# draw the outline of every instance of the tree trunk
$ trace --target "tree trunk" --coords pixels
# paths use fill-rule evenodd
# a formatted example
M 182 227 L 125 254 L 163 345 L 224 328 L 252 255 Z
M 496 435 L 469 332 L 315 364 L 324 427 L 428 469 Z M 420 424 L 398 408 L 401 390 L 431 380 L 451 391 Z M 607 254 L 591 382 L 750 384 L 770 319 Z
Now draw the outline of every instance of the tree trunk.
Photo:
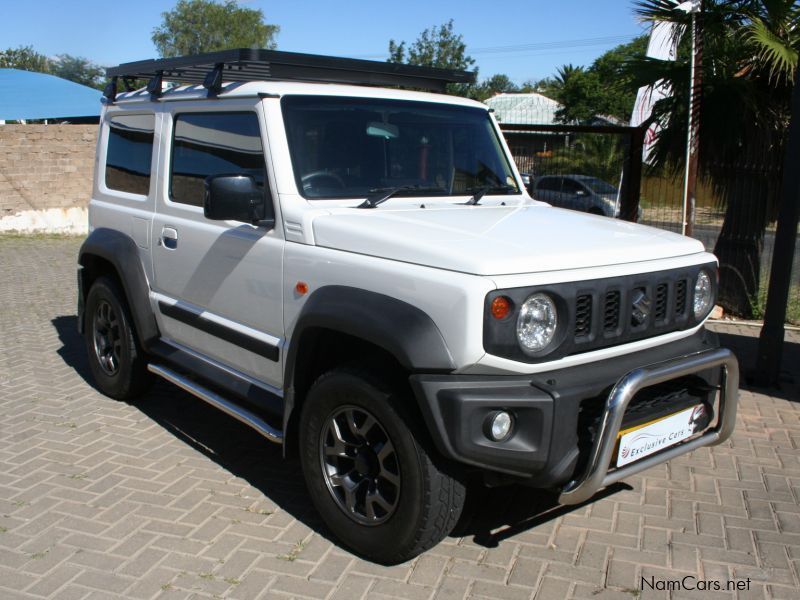
M 752 318 L 757 304 L 761 279 L 761 260 L 763 251 L 765 230 L 779 179 L 779 174 L 772 165 L 751 164 L 731 165 L 715 169 L 713 176 L 718 192 L 726 206 L 724 221 L 714 251 L 720 262 L 720 280 L 718 301 L 726 311 L 745 318 Z

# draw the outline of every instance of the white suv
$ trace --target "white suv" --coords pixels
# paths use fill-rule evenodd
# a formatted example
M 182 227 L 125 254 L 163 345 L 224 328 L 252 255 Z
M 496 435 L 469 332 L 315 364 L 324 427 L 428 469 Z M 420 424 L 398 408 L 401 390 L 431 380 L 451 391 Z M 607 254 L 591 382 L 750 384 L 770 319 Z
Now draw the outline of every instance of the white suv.
M 579 504 L 615 481 L 698 447 L 723 442 L 736 421 L 737 362 L 702 325 L 715 301 L 717 264 L 696 240 L 634 224 L 553 208 L 528 196 L 491 112 L 482 104 L 462 98 L 374 85 L 443 89 L 447 84 L 471 81 L 469 73 L 259 50 L 237 50 L 197 56 L 126 64 L 113 69 L 102 112 L 88 237 L 79 253 L 79 320 L 98 387 L 112 398 L 129 399 L 144 392 L 151 374 L 158 374 L 298 454 L 312 499 L 330 529 L 350 548 L 380 563 L 402 562 L 436 544 L 452 530 L 463 509 L 467 485 L 519 483 L 558 491 L 561 503 Z M 148 89 L 117 94 L 119 84 L 147 78 Z M 167 79 L 190 84 L 170 88 Z

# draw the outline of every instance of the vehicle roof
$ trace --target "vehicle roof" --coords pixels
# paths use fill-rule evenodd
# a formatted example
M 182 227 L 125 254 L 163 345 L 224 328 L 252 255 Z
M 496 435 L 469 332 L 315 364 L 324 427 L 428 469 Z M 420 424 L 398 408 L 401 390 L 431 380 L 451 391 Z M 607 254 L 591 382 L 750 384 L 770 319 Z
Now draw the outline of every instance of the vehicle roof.
M 600 179 L 598 177 L 590 175 L 574 174 L 552 174 L 548 175 L 542 175 L 536 179 L 541 179 L 554 177 L 569 178 L 578 180 Z
M 221 91 L 214 99 L 221 101 L 229 99 L 262 95 L 309 95 L 355 97 L 420 101 L 473 107 L 488 110 L 487 106 L 474 100 L 450 95 L 391 88 L 323 83 L 313 83 L 289 81 L 256 81 L 224 83 Z M 208 98 L 208 90 L 201 85 L 185 85 L 171 88 L 165 87 L 160 97 L 154 102 L 204 99 Z M 153 103 L 150 94 L 143 89 L 130 92 L 118 93 L 114 104 Z

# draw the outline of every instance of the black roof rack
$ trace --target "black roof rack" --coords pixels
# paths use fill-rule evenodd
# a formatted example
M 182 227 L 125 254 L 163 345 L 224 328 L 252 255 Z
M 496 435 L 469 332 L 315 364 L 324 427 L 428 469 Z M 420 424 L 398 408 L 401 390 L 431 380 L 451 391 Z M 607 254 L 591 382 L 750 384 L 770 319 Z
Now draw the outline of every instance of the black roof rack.
M 219 93 L 223 80 L 235 82 L 273 80 L 290 80 L 384 86 L 402 86 L 444 92 L 448 83 L 473 83 L 477 80 L 474 72 L 415 66 L 384 62 L 259 49 L 235 49 L 182 57 L 155 59 L 126 63 L 106 70 L 111 82 L 103 95 L 113 101 L 116 95 L 118 80 L 149 79 L 148 91 L 156 96 L 160 94 L 161 80 L 167 79 L 189 84 L 202 84 L 212 93 Z

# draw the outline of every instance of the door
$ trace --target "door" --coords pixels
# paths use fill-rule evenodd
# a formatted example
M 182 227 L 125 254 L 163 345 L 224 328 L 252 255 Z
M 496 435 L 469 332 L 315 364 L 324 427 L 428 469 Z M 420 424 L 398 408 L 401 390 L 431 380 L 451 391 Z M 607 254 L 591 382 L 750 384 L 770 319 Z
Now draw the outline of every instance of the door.
M 203 212 L 204 181 L 207 176 L 240 174 L 252 176 L 270 203 L 274 198 L 266 153 L 268 149 L 263 113 L 258 98 L 223 102 L 225 110 L 208 110 L 208 104 L 199 102 L 166 104 L 162 130 L 169 149 L 160 165 L 162 176 L 152 234 L 156 242 L 153 254 L 154 302 L 162 333 L 166 339 L 206 356 L 275 387 L 282 385 L 281 353 L 283 337 L 282 300 L 281 288 L 283 247 L 282 228 L 278 225 L 272 228 L 233 221 L 213 221 L 205 218 Z
M 557 177 L 543 177 L 537 184 L 535 198 L 542 201 L 552 204 L 555 206 L 560 206 L 560 200 L 561 178 Z
M 562 193 L 563 198 L 562 202 L 564 207 L 580 211 L 586 211 L 588 207 L 588 198 L 584 186 L 576 180 L 568 177 L 563 178 Z

